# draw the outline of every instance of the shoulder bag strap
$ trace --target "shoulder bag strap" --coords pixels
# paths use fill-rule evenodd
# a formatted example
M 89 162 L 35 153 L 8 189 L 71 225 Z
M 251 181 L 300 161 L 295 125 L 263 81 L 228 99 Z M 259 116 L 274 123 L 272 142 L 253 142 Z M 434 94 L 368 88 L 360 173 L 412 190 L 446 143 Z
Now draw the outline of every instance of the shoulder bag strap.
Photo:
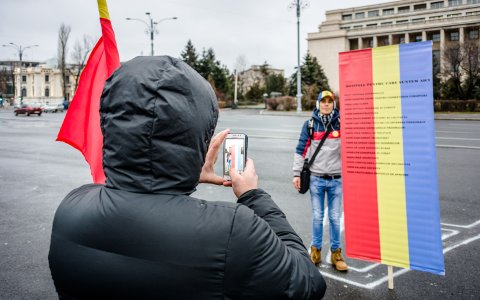
M 327 128 L 324 135 L 312 157 L 311 157 L 309 161 L 308 166 L 310 168 L 312 164 L 324 143 L 329 134 L 331 130 L 330 127 L 327 126 Z M 312 140 L 313 142 L 313 139 Z

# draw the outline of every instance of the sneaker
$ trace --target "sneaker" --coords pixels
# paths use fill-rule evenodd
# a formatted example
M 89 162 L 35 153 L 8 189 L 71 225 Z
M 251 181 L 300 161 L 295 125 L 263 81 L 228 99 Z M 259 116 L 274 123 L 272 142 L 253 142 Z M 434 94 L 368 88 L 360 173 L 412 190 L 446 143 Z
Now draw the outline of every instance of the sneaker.
M 341 248 L 339 248 L 334 251 L 332 251 L 331 256 L 331 261 L 332 265 L 334 265 L 336 270 L 341 271 L 347 271 L 348 269 L 348 267 L 343 258 L 341 252 Z
M 321 263 L 321 249 L 322 248 L 318 249 L 314 246 L 311 246 L 310 257 L 313 264 L 317 265 Z

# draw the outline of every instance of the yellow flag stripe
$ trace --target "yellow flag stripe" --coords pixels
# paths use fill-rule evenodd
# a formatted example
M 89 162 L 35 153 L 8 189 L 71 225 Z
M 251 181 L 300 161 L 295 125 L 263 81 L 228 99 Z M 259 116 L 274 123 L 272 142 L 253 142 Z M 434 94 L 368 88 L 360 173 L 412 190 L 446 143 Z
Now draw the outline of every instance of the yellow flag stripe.
M 102 18 L 110 20 L 108 9 L 107 5 L 106 0 L 97 0 L 99 12 L 100 18 Z
M 406 200 L 404 176 L 403 137 L 401 104 L 399 46 L 395 45 L 372 49 L 373 81 L 380 84 L 374 86 L 374 94 L 375 126 L 376 136 L 384 139 L 376 139 L 377 174 L 377 186 L 379 221 L 380 242 L 382 263 L 405 268 L 409 268 L 409 253 L 406 208 Z M 384 143 L 385 139 L 397 142 L 388 144 Z

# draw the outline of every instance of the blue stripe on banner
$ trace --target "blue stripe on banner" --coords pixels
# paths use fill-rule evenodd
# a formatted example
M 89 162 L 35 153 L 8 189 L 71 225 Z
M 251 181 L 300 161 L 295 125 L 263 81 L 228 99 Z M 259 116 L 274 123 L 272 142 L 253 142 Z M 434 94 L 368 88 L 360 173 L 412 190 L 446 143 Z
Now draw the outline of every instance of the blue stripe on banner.
M 444 265 L 443 250 L 441 237 L 437 169 L 433 107 L 432 54 L 432 41 L 400 45 L 400 74 L 401 85 L 404 157 L 405 184 L 410 268 L 414 269 L 444 275 Z

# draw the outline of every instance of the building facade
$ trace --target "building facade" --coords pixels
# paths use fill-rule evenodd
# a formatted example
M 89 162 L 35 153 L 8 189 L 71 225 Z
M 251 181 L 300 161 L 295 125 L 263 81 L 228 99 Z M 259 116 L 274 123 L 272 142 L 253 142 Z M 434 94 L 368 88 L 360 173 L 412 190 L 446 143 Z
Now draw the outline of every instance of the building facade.
M 328 78 L 330 86 L 337 92 L 339 87 L 338 68 L 338 56 L 339 52 L 397 44 L 431 40 L 433 44 L 433 58 L 437 63 L 440 69 L 444 68 L 446 50 L 454 44 L 461 44 L 467 42 L 475 43 L 480 46 L 480 0 L 433 0 L 429 1 L 409 0 L 402 0 L 380 4 L 328 11 L 326 13 L 326 19 L 319 27 L 319 32 L 308 33 L 308 51 L 319 60 Z
M 252 65 L 250 68 L 238 74 L 239 89 L 240 93 L 244 94 L 247 92 L 256 84 L 260 86 L 264 86 L 266 77 L 273 74 L 280 75 L 284 76 L 284 69 L 276 69 L 271 67 L 267 65 L 266 66 L 260 65 Z
M 30 103 L 34 102 L 42 104 L 51 103 L 49 104 L 62 103 L 64 99 L 62 90 L 61 70 L 53 66 L 50 66 L 46 64 L 37 64 L 39 65 L 26 67 L 24 66 L 15 68 L 14 72 L 15 88 L 15 98 L 17 103 L 20 98 L 23 102 Z M 67 91 L 66 92 L 66 100 L 71 100 L 75 91 L 75 77 L 69 69 L 68 74 L 65 78 Z

